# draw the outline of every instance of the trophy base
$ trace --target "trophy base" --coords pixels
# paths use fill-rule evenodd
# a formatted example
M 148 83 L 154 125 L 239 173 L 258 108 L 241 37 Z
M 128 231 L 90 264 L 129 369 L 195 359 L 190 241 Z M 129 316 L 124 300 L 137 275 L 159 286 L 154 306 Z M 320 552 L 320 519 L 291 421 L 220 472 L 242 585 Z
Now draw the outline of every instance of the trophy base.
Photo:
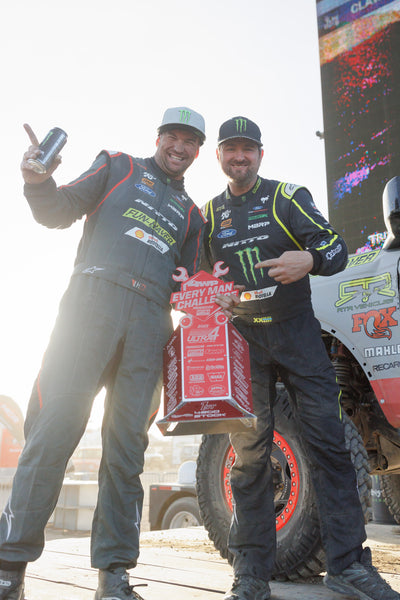
M 257 417 L 253 415 L 250 416 L 226 419 L 205 420 L 201 421 L 196 420 L 178 421 L 172 421 L 165 418 L 157 422 L 157 425 L 164 436 L 192 435 L 195 434 L 214 434 L 236 432 L 245 432 L 256 427 Z

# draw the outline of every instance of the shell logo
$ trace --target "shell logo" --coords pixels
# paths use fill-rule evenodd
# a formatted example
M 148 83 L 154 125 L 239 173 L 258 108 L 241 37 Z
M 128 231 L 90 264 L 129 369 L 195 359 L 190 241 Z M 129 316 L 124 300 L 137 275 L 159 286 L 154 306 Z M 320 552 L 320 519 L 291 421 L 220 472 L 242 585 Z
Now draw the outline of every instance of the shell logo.
M 243 294 L 244 300 L 250 300 L 251 298 L 251 294 L 248 292 L 246 292 Z
M 137 229 L 135 232 L 135 237 L 140 238 L 138 239 L 143 239 L 145 235 L 143 231 L 144 230 Z

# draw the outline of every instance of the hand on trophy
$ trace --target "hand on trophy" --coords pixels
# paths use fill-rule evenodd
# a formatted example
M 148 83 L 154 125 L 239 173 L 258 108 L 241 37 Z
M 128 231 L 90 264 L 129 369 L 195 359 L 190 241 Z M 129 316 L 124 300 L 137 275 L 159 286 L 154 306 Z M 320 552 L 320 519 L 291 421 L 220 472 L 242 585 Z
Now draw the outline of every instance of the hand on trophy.
M 234 308 L 238 305 L 240 301 L 239 297 L 241 292 L 245 290 L 245 286 L 241 285 L 235 285 L 234 289 L 238 291 L 238 294 L 217 294 L 215 298 L 215 303 L 219 305 L 222 311 L 229 320 L 232 318 Z

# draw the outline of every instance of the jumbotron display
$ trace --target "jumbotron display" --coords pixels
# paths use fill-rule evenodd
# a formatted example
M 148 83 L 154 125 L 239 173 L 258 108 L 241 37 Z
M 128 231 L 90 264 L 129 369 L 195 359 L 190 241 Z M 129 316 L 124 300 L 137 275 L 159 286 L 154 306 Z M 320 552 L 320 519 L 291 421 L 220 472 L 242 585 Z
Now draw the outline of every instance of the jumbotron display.
M 317 0 L 323 106 L 329 217 L 330 222 L 343 236 L 351 252 L 363 252 L 381 246 L 386 235 L 382 212 L 382 192 L 387 181 L 400 173 L 400 0 Z

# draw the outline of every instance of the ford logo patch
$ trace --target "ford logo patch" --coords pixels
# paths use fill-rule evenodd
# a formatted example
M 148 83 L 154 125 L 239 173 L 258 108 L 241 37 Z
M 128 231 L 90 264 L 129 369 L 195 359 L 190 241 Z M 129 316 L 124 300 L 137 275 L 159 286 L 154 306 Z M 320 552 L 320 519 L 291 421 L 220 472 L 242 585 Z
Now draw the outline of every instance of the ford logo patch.
M 217 238 L 221 239 L 231 237 L 235 235 L 236 235 L 237 231 L 236 229 L 229 229 L 221 231 L 217 234 Z

